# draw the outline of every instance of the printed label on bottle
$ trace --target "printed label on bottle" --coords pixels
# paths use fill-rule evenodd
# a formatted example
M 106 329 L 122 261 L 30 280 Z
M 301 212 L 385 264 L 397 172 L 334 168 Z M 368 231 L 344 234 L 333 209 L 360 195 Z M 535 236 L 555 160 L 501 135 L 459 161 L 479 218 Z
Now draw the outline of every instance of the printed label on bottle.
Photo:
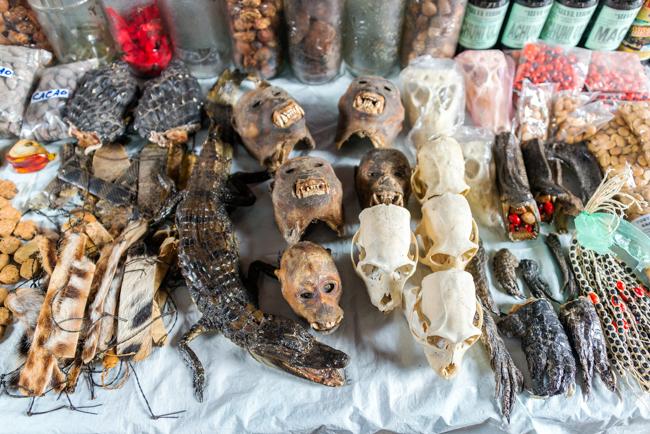
M 16 76 L 13 70 L 7 67 L 4 67 L 0 66 L 0 77 L 8 78 Z
M 552 3 L 542 7 L 532 8 L 524 6 L 514 2 L 501 40 L 501 42 L 505 45 L 511 48 L 522 48 L 526 42 L 534 40 L 538 38 L 552 6 Z
M 577 45 L 589 21 L 598 4 L 585 8 L 578 8 L 568 7 L 557 2 L 554 2 L 541 34 L 541 39 L 550 43 L 564 45 L 573 46 Z
M 641 7 L 630 10 L 618 10 L 605 5 L 601 9 L 589 34 L 584 47 L 595 50 L 613 50 L 617 49 L 627 32 Z
M 33 94 L 31 100 L 33 102 L 39 102 L 44 101 L 55 98 L 68 98 L 70 94 L 70 89 L 50 89 L 48 90 L 38 91 Z
M 507 12 L 508 5 L 507 3 L 502 6 L 497 8 L 482 8 L 469 4 L 467 6 L 460 34 L 459 42 L 463 47 L 473 49 L 486 49 L 495 45 L 504 19 Z
M 634 224 L 642 230 L 646 235 L 650 236 L 650 214 L 648 214 L 635 219 L 632 223 Z

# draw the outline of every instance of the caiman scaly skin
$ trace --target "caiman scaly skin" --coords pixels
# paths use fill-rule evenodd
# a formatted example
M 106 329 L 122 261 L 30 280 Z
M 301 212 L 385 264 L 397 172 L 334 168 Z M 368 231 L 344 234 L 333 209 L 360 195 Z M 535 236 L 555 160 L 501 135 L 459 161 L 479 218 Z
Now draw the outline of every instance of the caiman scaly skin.
M 563 278 L 562 292 L 564 292 L 569 300 L 576 297 L 578 290 L 576 281 L 567 256 L 564 252 L 558 235 L 554 233 L 550 233 L 545 239 L 545 243 L 549 248 L 559 267 Z
M 482 242 L 480 239 L 479 243 L 479 247 L 475 256 L 466 266 L 466 271 L 472 275 L 476 288 L 476 294 L 484 308 L 496 314 L 499 314 L 499 310 L 490 293 L 489 282 L 487 276 L 487 255 Z
M 175 216 L 180 239 L 179 250 L 179 264 L 192 296 L 203 316 L 180 341 L 179 346 L 185 360 L 193 371 L 195 395 L 201 402 L 204 384 L 204 370 L 196 354 L 189 348 L 188 343 L 203 332 L 218 331 L 237 345 L 248 350 L 257 360 L 310 380 L 332 386 L 343 385 L 345 380 L 340 370 L 347 364 L 348 358 L 346 354 L 321 343 L 314 339 L 305 328 L 296 322 L 264 313 L 257 308 L 240 275 L 238 247 L 233 225 L 228 214 L 228 208 L 237 205 L 237 195 L 231 181 L 230 172 L 232 153 L 231 145 L 221 140 L 217 130 L 212 129 L 204 145 L 185 192 L 181 196 Z
M 493 259 L 493 267 L 494 275 L 504 291 L 508 294 L 519 298 L 523 298 L 523 295 L 520 290 L 517 283 L 516 271 L 520 261 L 508 249 L 503 248 L 496 253 Z

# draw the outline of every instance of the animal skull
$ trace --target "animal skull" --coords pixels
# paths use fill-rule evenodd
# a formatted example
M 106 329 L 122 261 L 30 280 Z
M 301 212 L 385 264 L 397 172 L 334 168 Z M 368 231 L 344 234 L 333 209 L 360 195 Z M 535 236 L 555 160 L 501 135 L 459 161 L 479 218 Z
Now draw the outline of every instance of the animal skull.
M 272 199 L 276 222 L 287 243 L 293 244 L 299 241 L 306 228 L 315 220 L 323 221 L 340 235 L 343 231 L 343 210 L 342 203 L 343 199 L 342 186 L 332 167 L 326 160 L 317 157 L 304 156 L 287 160 L 277 171 L 272 187 Z
M 270 171 L 274 171 L 287 160 L 295 145 L 302 142 L 310 148 L 315 148 L 315 143 L 306 125 L 303 108 L 284 90 L 264 82 L 260 86 L 243 95 L 236 104 L 233 111 L 233 125 L 249 153 Z
M 465 352 L 480 338 L 483 321 L 482 310 L 476 299 L 476 291 L 472 275 L 462 270 L 453 269 L 430 274 L 422 280 L 421 288 L 414 288 L 404 292 L 404 313 L 413 336 L 424 348 L 425 355 L 431 367 L 443 378 L 450 379 L 456 376 L 460 369 Z
M 356 272 L 364 282 L 373 305 L 383 312 L 389 312 L 400 306 L 403 287 L 408 279 L 416 270 L 418 251 L 416 239 L 410 228 L 410 212 L 405 208 L 393 205 L 380 204 L 363 210 L 359 215 L 360 223 L 359 231 L 353 236 L 351 248 L 351 259 Z M 355 248 L 359 253 L 355 255 Z
M 400 93 L 396 86 L 390 81 L 380 77 L 370 76 L 363 76 L 355 79 L 341 97 L 339 101 L 339 118 L 336 141 L 337 148 L 341 147 L 353 134 L 362 137 L 368 137 L 376 148 L 386 148 L 390 146 L 401 130 L 404 117 L 404 109 L 401 102 Z
M 343 318 L 343 311 L 339 305 L 342 292 L 341 280 L 338 271 L 329 251 L 314 243 L 307 241 L 303 241 L 289 247 L 282 256 L 280 267 L 275 273 L 281 283 L 282 295 L 295 313 L 306 320 L 314 330 L 321 332 L 332 332 L 339 326 Z
M 447 193 L 429 200 L 422 205 L 422 219 L 415 232 L 423 244 L 419 260 L 424 264 L 430 267 L 433 272 L 453 268 L 463 270 L 477 252 L 479 239 L 478 227 L 473 219 L 469 205 L 465 197 L 457 194 Z
M 443 136 L 427 141 L 417 150 L 417 164 L 411 179 L 412 190 L 417 199 L 422 203 L 433 197 L 447 193 L 455 193 L 463 195 L 469 193 L 469 187 L 465 181 L 465 164 L 461 147 L 457 141 L 450 137 Z
M 356 170 L 355 179 L 355 184 L 361 207 L 365 208 L 380 204 L 392 204 L 405 207 L 410 195 L 410 185 L 411 169 L 408 161 L 404 154 L 395 149 L 373 149 L 365 154 Z

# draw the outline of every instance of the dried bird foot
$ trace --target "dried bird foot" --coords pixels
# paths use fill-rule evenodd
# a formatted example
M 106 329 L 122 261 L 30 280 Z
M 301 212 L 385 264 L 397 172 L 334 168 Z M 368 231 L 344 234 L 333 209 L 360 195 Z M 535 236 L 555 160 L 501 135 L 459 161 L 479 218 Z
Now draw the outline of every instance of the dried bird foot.
M 577 359 L 582 369 L 582 376 L 585 386 L 585 396 L 590 394 L 594 373 L 599 374 L 603 382 L 613 393 L 616 389 L 616 380 L 609 363 L 605 341 L 597 313 L 592 303 L 586 297 L 580 297 L 561 306 L 559 317 L 567 333 Z
M 534 299 L 524 304 L 515 306 L 510 314 L 498 320 L 498 329 L 508 337 L 516 337 L 521 340 L 522 348 L 526 356 L 528 368 L 532 383 L 529 389 L 532 394 L 541 397 L 547 397 L 567 393 L 573 393 L 575 382 L 576 365 L 568 339 L 561 324 L 550 303 L 543 299 Z
M 519 265 L 519 261 L 509 250 L 504 248 L 497 252 L 493 259 L 493 269 L 495 277 L 505 292 L 510 295 L 520 298 L 524 298 L 524 296 L 517 284 L 516 277 L 516 270 Z
M 490 315 L 484 307 L 484 316 L 482 340 L 489 354 L 491 366 L 495 374 L 495 398 L 501 402 L 501 410 L 504 417 L 510 422 L 510 417 L 517 393 L 522 391 L 523 385 L 523 377 L 521 372 L 516 366 L 501 337 L 499 336 L 497 327 L 491 315 Z

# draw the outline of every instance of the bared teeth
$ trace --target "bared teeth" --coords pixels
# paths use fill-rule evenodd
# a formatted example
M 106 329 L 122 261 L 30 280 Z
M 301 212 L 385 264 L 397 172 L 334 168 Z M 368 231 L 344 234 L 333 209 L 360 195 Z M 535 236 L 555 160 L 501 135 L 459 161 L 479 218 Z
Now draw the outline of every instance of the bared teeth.
M 281 108 L 273 112 L 272 118 L 273 124 L 280 128 L 287 128 L 294 124 L 298 121 L 304 117 L 304 109 L 293 100 L 288 102 Z
M 386 205 L 391 204 L 399 206 L 404 206 L 403 201 L 403 195 L 398 192 L 382 192 L 380 193 L 373 193 L 372 197 L 372 201 L 371 205 L 385 204 Z
M 356 96 L 353 103 L 353 107 L 358 111 L 370 114 L 381 114 L 384 109 L 385 100 L 383 96 L 379 94 L 372 92 L 367 92 L 359 92 Z
M 304 198 L 312 196 L 320 195 L 324 195 L 329 193 L 329 186 L 324 179 L 308 179 L 306 180 L 298 180 L 295 185 L 295 195 L 299 198 Z

